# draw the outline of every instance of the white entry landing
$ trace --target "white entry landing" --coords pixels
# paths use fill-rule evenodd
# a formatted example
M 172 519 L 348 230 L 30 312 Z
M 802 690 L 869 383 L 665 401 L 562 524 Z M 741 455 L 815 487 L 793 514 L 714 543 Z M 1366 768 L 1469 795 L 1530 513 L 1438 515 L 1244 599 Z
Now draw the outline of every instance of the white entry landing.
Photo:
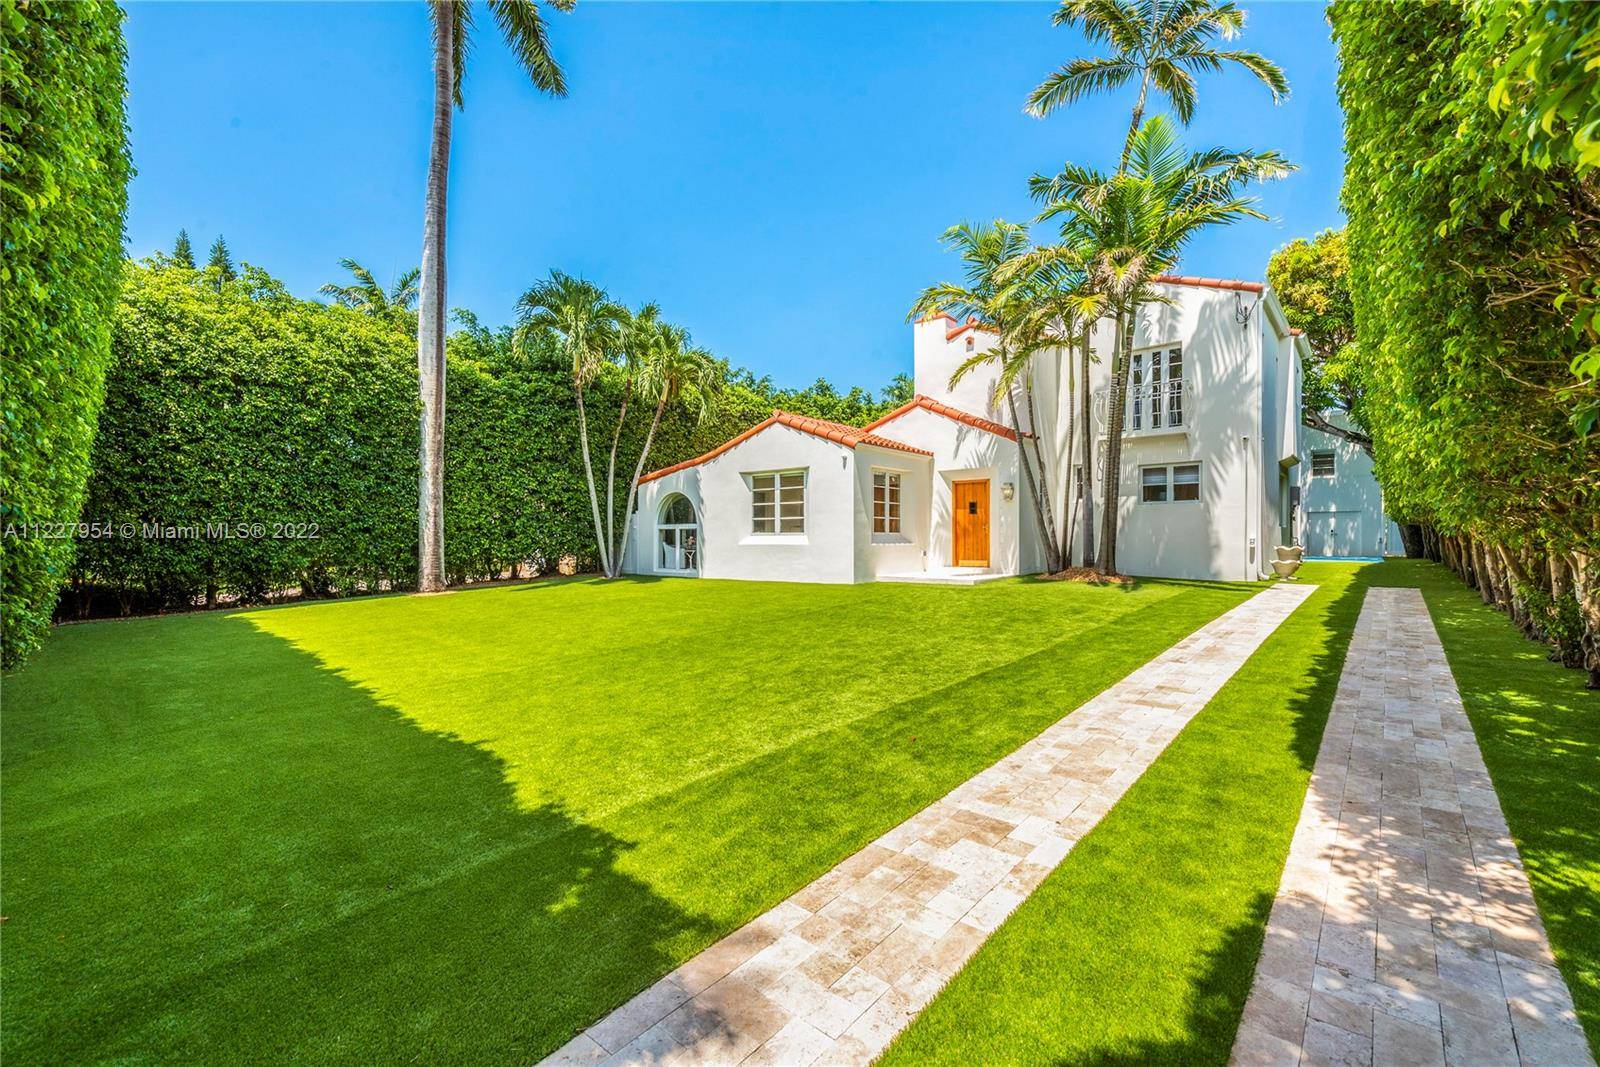
M 869 1064 L 1097 823 L 1257 648 L 1314 590 L 1316 586 L 1276 584 L 1216 618 L 774 908 L 694 957 L 574 1038 L 546 1063 L 669 1064 Z
M 939 567 L 926 570 L 879 574 L 875 580 L 882 582 L 969 586 L 1010 577 L 987 568 L 959 567 Z

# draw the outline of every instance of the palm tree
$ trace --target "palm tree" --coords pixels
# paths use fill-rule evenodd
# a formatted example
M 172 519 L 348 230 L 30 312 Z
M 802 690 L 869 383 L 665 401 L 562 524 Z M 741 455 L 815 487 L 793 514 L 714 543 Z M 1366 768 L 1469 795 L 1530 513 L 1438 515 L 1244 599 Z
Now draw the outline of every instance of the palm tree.
M 541 332 L 554 341 L 569 365 L 578 414 L 580 443 L 602 572 L 611 574 L 610 547 L 607 526 L 603 523 L 590 452 L 584 391 L 617 356 L 626 309 L 611 300 L 604 290 L 590 282 L 554 270 L 549 278 L 530 287 L 518 301 L 516 310 L 519 345 L 525 350 L 534 343 L 532 335 Z
M 882 403 L 889 408 L 896 408 L 914 399 L 915 393 L 914 377 L 902 372 L 893 376 L 881 394 Z
M 1221 70 L 1227 63 L 1242 66 L 1267 86 L 1276 104 L 1290 93 L 1286 77 L 1277 65 L 1254 52 L 1216 49 L 1212 38 L 1231 40 L 1244 26 L 1245 13 L 1232 2 L 1216 3 L 1211 0 L 1063 0 L 1051 19 L 1057 25 L 1079 28 L 1091 43 L 1110 43 L 1112 56 L 1074 59 L 1047 77 L 1030 95 L 1024 111 L 1041 118 L 1092 93 L 1114 90 L 1138 77 L 1139 88 L 1118 170 L 1126 168 L 1134 138 L 1142 123 L 1150 88 L 1164 94 L 1181 123 L 1188 124 L 1194 114 L 1197 98 L 1194 74 Z
M 1248 218 L 1265 219 L 1252 198 L 1239 195 L 1239 188 L 1250 181 L 1278 178 L 1294 169 L 1277 152 L 1251 153 L 1216 149 L 1188 154 L 1178 139 L 1175 127 L 1161 115 L 1144 122 L 1131 144 L 1126 169 L 1110 177 L 1089 169 L 1070 165 L 1052 179 L 1036 175 L 1030 184 L 1036 197 L 1047 201 L 1039 221 L 1060 220 L 1061 243 L 1041 258 L 1057 255 L 1082 262 L 1093 290 L 1103 295 L 1117 327 L 1108 399 L 1107 444 L 1099 566 L 1103 574 L 1115 573 L 1120 462 L 1126 391 L 1138 310 L 1142 304 L 1164 300 L 1151 286 L 1151 279 L 1174 268 L 1185 245 L 1202 229 Z
M 412 268 L 401 273 L 386 291 L 376 280 L 370 271 L 354 259 L 340 259 L 340 265 L 355 279 L 353 284 L 340 285 L 332 283 L 321 286 L 318 292 L 333 299 L 336 304 L 375 317 L 408 325 L 409 315 L 414 312 L 418 298 L 419 268 Z
M 419 504 L 419 590 L 429 592 L 445 588 L 443 540 L 443 448 L 446 360 L 446 207 L 453 110 L 462 104 L 462 79 L 472 23 L 471 5 L 460 0 L 429 0 L 433 36 L 434 107 L 426 196 L 417 335 L 419 390 L 421 394 Z M 566 87 L 562 71 L 552 56 L 540 7 L 536 0 L 486 0 L 501 34 L 536 87 L 551 96 L 565 96 Z M 574 0 L 548 0 L 555 10 L 570 11 Z
M 660 422 L 667 407 L 682 398 L 690 400 L 696 423 L 702 423 L 711 415 L 716 397 L 726 378 L 725 368 L 707 350 L 692 345 L 687 330 L 658 321 L 652 331 L 652 342 L 643 350 L 639 376 L 641 395 L 655 401 L 654 412 L 629 485 L 620 539 L 615 545 L 609 577 L 619 577 L 631 529 L 635 499 Z
M 625 375 L 618 415 L 611 443 L 606 474 L 605 537 L 607 546 L 617 545 L 613 538 L 615 470 L 622 435 L 635 385 L 636 376 L 653 346 L 657 343 L 661 324 L 659 306 L 650 302 L 634 313 L 623 312 L 620 323 L 619 349 Z M 614 563 L 620 572 L 620 548 Z
M 911 309 L 911 317 L 942 311 L 954 311 L 960 316 L 974 316 L 998 333 L 997 345 L 966 360 L 951 377 L 952 387 L 975 368 L 992 362 L 999 365 L 994 400 L 1006 399 L 1013 430 L 1017 431 L 1019 460 L 1045 548 L 1046 566 L 1052 572 L 1062 568 L 1049 487 L 1055 483 L 1048 470 L 1037 436 L 1025 436 L 1016 401 L 1019 387 L 1029 408 L 1029 430 L 1035 426 L 1031 378 L 1032 361 L 1039 352 L 1062 344 L 1050 297 L 1060 284 L 1049 264 L 1026 270 L 1017 269 L 1032 251 L 1026 226 L 996 219 L 992 224 L 958 224 L 944 233 L 943 242 L 962 257 L 966 276 L 965 283 L 943 283 L 926 288 Z M 1026 442 L 1031 439 L 1034 455 L 1030 461 Z

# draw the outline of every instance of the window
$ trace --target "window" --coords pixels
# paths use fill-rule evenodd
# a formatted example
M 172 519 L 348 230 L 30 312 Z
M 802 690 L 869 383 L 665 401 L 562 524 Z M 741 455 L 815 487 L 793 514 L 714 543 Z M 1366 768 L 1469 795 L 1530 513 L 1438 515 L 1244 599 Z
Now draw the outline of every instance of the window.
M 694 572 L 698 570 L 698 525 L 693 505 L 683 494 L 672 494 L 661 504 L 658 526 L 658 568 L 665 571 Z
M 896 472 L 873 471 L 873 534 L 901 534 L 901 474 Z
M 805 496 L 806 474 L 802 471 L 760 473 L 749 476 L 752 495 L 752 532 L 756 534 L 803 534 L 805 530 Z
M 1172 498 L 1176 501 L 1196 501 L 1200 499 L 1200 464 L 1184 464 L 1172 466 Z
M 1127 420 L 1132 430 L 1175 428 L 1183 426 L 1183 363 L 1181 346 L 1133 353 L 1130 368 L 1129 392 L 1130 408 Z
M 1142 501 L 1147 502 L 1165 502 L 1168 498 L 1168 467 L 1146 467 L 1141 470 L 1142 490 Z
M 1141 501 L 1148 503 L 1175 501 L 1200 501 L 1200 463 L 1181 464 L 1144 467 L 1140 468 L 1141 482 Z
M 1330 451 L 1311 451 L 1311 475 L 1315 477 L 1332 477 L 1335 473 L 1335 452 Z

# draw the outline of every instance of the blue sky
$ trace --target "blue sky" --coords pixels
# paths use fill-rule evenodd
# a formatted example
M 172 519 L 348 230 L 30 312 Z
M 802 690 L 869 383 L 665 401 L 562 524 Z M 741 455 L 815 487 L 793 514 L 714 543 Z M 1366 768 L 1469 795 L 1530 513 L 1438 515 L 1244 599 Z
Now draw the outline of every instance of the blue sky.
M 508 321 L 517 294 L 553 267 L 590 277 L 633 306 L 652 299 L 716 353 L 789 386 L 818 378 L 877 388 L 912 363 L 906 311 L 920 288 L 958 272 L 937 237 L 960 219 L 1030 218 L 1026 177 L 1069 160 L 1108 166 L 1119 150 L 1132 92 L 1081 104 L 1042 122 L 1020 113 L 1025 94 L 1055 65 L 1090 51 L 1075 32 L 1050 25 L 1050 3 L 846 4 L 579 2 L 574 14 L 551 16 L 554 47 L 569 76 L 567 100 L 541 98 L 514 66 L 486 15 L 480 19 L 455 139 L 450 196 L 449 300 L 493 323 Z M 428 32 L 423 4 L 183 4 L 127 3 L 132 146 L 138 174 L 130 191 L 129 250 L 145 256 L 186 226 L 201 252 L 221 231 L 237 257 L 265 267 L 303 296 L 341 275 L 337 260 L 353 256 L 385 280 L 418 261 L 431 99 Z M 1273 248 L 1340 222 L 1341 120 L 1335 93 L 1336 57 L 1319 3 L 1246 3 L 1250 20 L 1241 43 L 1285 67 L 1293 97 L 1275 109 L 1265 89 L 1243 74 L 1204 75 L 1190 145 L 1282 150 L 1302 170 L 1261 191 L 1271 223 L 1246 222 L 1196 241 L 1183 264 L 1188 273 L 1260 279 Z

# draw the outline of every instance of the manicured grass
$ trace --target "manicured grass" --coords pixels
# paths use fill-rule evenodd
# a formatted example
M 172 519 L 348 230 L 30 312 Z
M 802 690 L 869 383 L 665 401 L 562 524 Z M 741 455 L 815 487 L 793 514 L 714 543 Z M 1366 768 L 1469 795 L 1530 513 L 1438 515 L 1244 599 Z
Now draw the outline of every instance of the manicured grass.
M 1130 591 L 1019 581 L 962 589 L 891 586 L 832 587 L 634 580 L 568 582 L 70 627 L 57 632 L 26 670 L 6 680 L 3 728 L 4 1056 L 7 1060 L 533 1060 L 672 966 L 800 886 L 1252 591 L 1249 587 L 1148 581 Z
M 1554 951 L 1594 1054 L 1600 1060 L 1600 693 L 1585 690 L 1583 673 L 1551 665 L 1540 647 L 1524 640 L 1505 616 L 1489 608 L 1444 567 L 1417 561 L 1392 561 L 1374 572 L 1373 583 L 1421 588 L 1527 872 Z
M 1249 990 L 1264 930 L 1364 592 L 1364 575 L 1384 565 L 1311 563 L 1299 574 L 1320 587 L 1268 640 L 1066 860 L 1014 914 L 890 1049 L 882 1064 L 1224 1064 Z

